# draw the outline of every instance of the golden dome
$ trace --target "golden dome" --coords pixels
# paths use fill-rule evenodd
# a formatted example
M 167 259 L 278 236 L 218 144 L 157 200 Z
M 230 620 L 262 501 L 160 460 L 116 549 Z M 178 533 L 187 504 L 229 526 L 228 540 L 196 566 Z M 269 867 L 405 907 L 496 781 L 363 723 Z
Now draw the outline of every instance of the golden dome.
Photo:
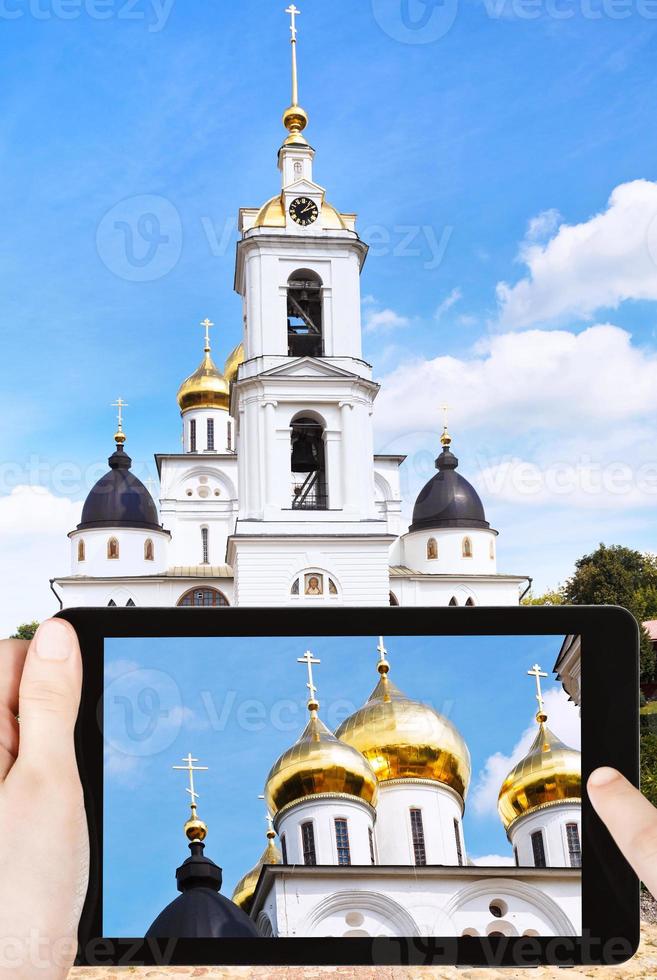
M 268 844 L 256 865 L 246 874 L 242 878 L 235 887 L 232 897 L 232 901 L 248 913 L 250 908 L 262 867 L 266 865 L 276 865 L 282 863 L 282 855 L 274 843 L 273 836 L 269 836 Z
M 224 368 L 224 376 L 228 384 L 236 380 L 239 367 L 245 360 L 245 351 L 243 343 L 241 341 L 227 357 Z
M 210 348 L 206 346 L 203 360 L 198 369 L 183 382 L 179 389 L 177 397 L 181 412 L 196 408 L 214 408 L 229 409 L 229 384 L 224 376 L 217 368 L 210 354 Z
M 452 722 L 427 705 L 408 698 L 388 678 L 389 664 L 383 658 L 379 664 L 380 680 L 366 704 L 343 722 L 335 734 L 365 756 L 380 782 L 397 779 L 420 779 L 443 783 L 451 788 L 465 801 L 471 773 L 470 755 L 465 742 Z
M 269 810 L 274 814 L 280 812 L 284 807 L 310 796 L 324 794 L 353 796 L 374 807 L 377 795 L 377 781 L 370 765 L 361 753 L 332 734 L 319 718 L 315 710 L 311 709 L 311 717 L 299 740 L 281 756 L 271 769 L 266 781 L 265 798 Z
M 255 220 L 254 227 L 286 227 L 286 217 L 282 195 L 279 194 L 267 201 L 260 210 Z M 335 207 L 324 200 L 321 209 L 319 224 L 323 229 L 336 230 L 348 230 L 345 221 Z
M 501 788 L 498 801 L 498 811 L 507 833 L 510 827 L 518 818 L 541 808 L 567 801 L 581 802 L 581 754 L 560 741 L 546 725 L 547 717 L 541 710 L 536 716 L 539 726 L 538 733 L 527 754 L 508 774 Z

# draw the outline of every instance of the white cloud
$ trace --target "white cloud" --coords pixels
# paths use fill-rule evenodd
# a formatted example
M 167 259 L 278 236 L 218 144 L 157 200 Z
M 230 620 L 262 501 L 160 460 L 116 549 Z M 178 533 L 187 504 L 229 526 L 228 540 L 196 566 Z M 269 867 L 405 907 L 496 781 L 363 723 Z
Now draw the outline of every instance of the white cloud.
M 435 313 L 435 319 L 438 320 L 457 303 L 462 299 L 462 293 L 459 287 L 455 287 L 449 294 L 438 306 Z
M 468 804 L 474 814 L 481 817 L 497 816 L 497 802 L 501 786 L 512 767 L 525 755 L 536 736 L 537 730 L 536 722 L 532 722 L 523 733 L 509 755 L 498 752 L 488 758 L 483 769 L 478 775 L 470 794 Z M 548 726 L 555 735 L 568 746 L 579 750 L 581 745 L 581 728 L 579 711 L 575 705 L 569 701 L 563 689 L 552 689 L 545 694 L 545 708 L 548 715 Z
M 561 221 L 561 216 L 558 210 L 554 209 L 550 209 L 540 213 L 529 221 L 523 245 L 527 245 L 543 241 L 555 232 Z M 523 250 L 521 245 L 521 255 Z
M 2 603 L 0 607 L 0 636 L 10 635 L 20 623 L 44 619 L 58 611 L 59 606 L 49 587 L 49 579 L 58 574 L 68 574 L 70 570 L 70 544 L 66 535 L 80 520 L 81 504 L 64 497 L 58 497 L 42 486 L 18 486 L 8 495 L 0 496 L 0 531 L 3 543 L 0 552 L 0 580 L 2 584 Z
M 499 855 L 487 855 L 479 857 L 470 857 L 469 860 L 476 866 L 494 867 L 505 866 L 515 866 L 515 859 L 512 857 L 507 855 L 503 856 Z
M 597 309 L 616 308 L 625 300 L 657 300 L 657 182 L 636 180 L 616 187 L 610 197 L 606 210 L 579 224 L 574 225 L 562 224 L 555 235 L 545 245 L 529 238 L 520 246 L 521 259 L 528 267 L 528 275 L 513 286 L 505 282 L 498 283 L 499 319 L 502 327 L 519 328 L 553 321 L 568 315 L 590 319 Z M 551 222 L 556 223 L 555 212 L 547 212 L 530 221 L 530 235 L 542 237 Z
M 408 318 L 397 313 L 389 308 L 381 310 L 375 310 L 371 309 L 365 313 L 364 328 L 365 333 L 384 332 L 389 332 L 393 330 L 409 326 L 410 322 Z

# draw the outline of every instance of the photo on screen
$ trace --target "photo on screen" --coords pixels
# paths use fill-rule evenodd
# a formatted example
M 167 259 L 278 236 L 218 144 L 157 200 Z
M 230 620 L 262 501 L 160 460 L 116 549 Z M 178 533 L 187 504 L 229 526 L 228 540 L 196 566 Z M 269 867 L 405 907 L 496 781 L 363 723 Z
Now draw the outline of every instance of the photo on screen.
M 104 651 L 103 935 L 120 938 L 224 938 L 580 936 L 582 917 L 581 891 L 580 638 L 576 636 L 308 636 L 282 637 L 107 638 Z

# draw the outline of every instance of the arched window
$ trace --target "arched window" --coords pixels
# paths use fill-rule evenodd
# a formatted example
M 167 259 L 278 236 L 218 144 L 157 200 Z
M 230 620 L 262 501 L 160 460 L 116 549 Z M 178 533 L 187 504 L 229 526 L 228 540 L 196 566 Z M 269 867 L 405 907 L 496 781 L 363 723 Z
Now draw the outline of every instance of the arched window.
M 230 605 L 224 594 L 217 590 L 212 588 L 203 588 L 201 589 L 194 589 L 184 594 L 178 602 L 178 606 L 183 607 L 226 607 Z
M 288 865 L 287 842 L 285 833 L 281 837 L 281 842 L 282 862 L 284 865 Z
M 109 560 L 119 560 L 119 542 L 117 538 L 113 537 L 109 539 L 107 546 L 107 556 Z
M 209 564 L 209 529 L 206 527 L 202 527 L 201 530 L 202 556 L 202 564 L 206 565 Z
M 137 607 L 136 606 L 136 605 L 132 598 L 130 598 L 126 603 L 126 607 L 131 608 Z
M 436 539 L 432 537 L 428 540 L 427 545 L 427 560 L 438 560 L 438 547 Z
M 112 608 L 117 606 L 115 605 L 117 605 L 115 601 L 114 600 L 110 600 L 108 603 L 108 607 Z
M 389 594 L 389 602 L 390 606 L 394 606 L 397 607 L 400 605 L 398 599 L 395 594 L 391 591 Z
M 449 606 L 454 607 L 458 606 L 459 604 L 457 599 L 454 595 L 450 600 L 449 602 Z
M 292 487 L 292 510 L 326 510 L 328 506 L 324 443 L 324 432 L 322 424 L 311 417 L 302 416 L 293 420 L 291 427 L 291 465 Z
M 427 865 L 425 839 L 423 826 L 422 811 L 418 808 L 411 808 L 410 812 L 411 830 L 414 853 L 415 866 L 423 866 Z
M 78 540 L 77 554 L 77 558 L 78 562 L 85 562 L 86 556 L 85 543 L 83 539 Z
M 304 864 L 308 866 L 313 866 L 317 865 L 314 830 L 313 822 L 306 822 L 301 825 L 302 848 L 303 852 Z
M 215 423 L 213 418 L 207 418 L 207 437 L 206 442 L 208 451 L 215 451 Z
M 192 419 L 190 422 L 190 451 L 195 454 L 197 450 L 197 429 L 196 420 Z
M 154 561 L 154 545 L 152 539 L 147 539 L 144 545 L 144 557 L 146 561 Z
M 458 865 L 461 866 L 463 865 L 463 854 L 460 829 L 458 820 L 454 818 L 453 822 L 456 846 L 457 854 Z
M 469 537 L 464 537 L 462 544 L 462 554 L 464 558 L 473 558 L 473 553 L 472 542 Z
M 466 608 L 467 607 L 473 607 L 475 606 L 475 602 L 473 598 L 469 596 L 465 603 Z
M 351 866 L 350 845 L 348 827 L 348 823 L 346 819 L 342 818 L 335 818 L 335 827 L 336 843 L 338 862 L 338 866 Z
M 322 357 L 324 352 L 323 331 L 323 320 L 322 281 L 318 275 L 310 270 L 302 269 L 293 273 L 288 282 L 287 301 L 288 356 L 293 357 Z

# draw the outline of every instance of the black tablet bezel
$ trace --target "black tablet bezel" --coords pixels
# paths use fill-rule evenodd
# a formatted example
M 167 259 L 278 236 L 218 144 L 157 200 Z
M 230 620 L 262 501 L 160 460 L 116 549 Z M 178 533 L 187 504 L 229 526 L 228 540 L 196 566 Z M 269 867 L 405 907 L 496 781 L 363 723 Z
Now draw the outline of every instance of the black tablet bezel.
M 59 614 L 76 628 L 82 648 L 84 671 L 82 701 L 76 732 L 76 745 L 85 794 L 91 841 L 90 884 L 80 925 L 78 966 L 261 965 L 383 965 L 499 967 L 618 965 L 634 954 L 639 944 L 639 883 L 590 805 L 585 790 L 582 803 L 582 879 L 583 933 L 582 937 L 465 937 L 346 939 L 155 940 L 102 938 L 103 749 L 102 696 L 104 681 L 103 649 L 105 637 L 149 637 L 338 635 L 582 635 L 582 786 L 593 769 L 606 764 L 618 769 L 635 785 L 639 786 L 639 668 L 637 623 L 629 613 L 617 607 L 563 607 L 447 608 L 285 608 L 183 609 L 179 608 L 71 609 Z

